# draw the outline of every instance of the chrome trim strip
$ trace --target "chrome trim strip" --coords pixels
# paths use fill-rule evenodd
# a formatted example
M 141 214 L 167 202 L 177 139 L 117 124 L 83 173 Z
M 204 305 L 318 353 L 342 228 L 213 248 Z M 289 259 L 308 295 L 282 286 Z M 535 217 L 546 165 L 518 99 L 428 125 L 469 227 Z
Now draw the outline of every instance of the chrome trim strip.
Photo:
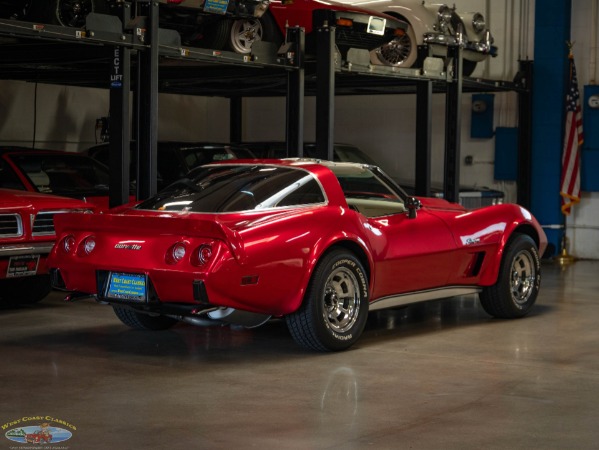
M 457 296 L 476 294 L 482 291 L 482 288 L 469 286 L 454 286 L 450 287 L 428 290 L 390 296 L 378 299 L 370 303 L 369 310 L 372 311 L 422 302 Z
M 9 218 L 14 218 L 16 227 L 16 233 L 11 233 L 5 232 L 0 229 L 0 238 L 12 238 L 19 237 L 23 236 L 24 232 L 21 215 L 17 213 L 9 213 L 7 214 L 0 214 L 0 217 Z
M 0 246 L 0 257 L 9 256 L 23 255 L 34 254 L 49 254 L 54 244 L 53 242 L 51 243 L 36 243 L 17 245 L 12 245 Z

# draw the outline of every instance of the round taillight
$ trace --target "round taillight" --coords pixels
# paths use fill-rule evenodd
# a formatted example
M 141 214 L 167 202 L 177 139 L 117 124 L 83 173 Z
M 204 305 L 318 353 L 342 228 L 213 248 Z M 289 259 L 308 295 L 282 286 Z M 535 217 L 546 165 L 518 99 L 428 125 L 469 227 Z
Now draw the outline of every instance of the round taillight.
M 198 260 L 200 264 L 205 264 L 211 259 L 212 255 L 212 247 L 209 245 L 201 245 L 198 250 Z
M 83 249 L 85 253 L 86 254 L 90 254 L 94 249 L 96 245 L 96 242 L 94 237 L 87 237 L 84 241 L 83 245 Z
M 73 251 L 75 247 L 76 243 L 75 237 L 72 235 L 67 235 L 63 240 L 63 250 L 67 253 L 69 253 Z
M 182 260 L 185 256 L 186 252 L 186 246 L 182 243 L 177 243 L 171 247 L 167 253 L 166 258 L 167 263 L 171 264 L 175 264 Z

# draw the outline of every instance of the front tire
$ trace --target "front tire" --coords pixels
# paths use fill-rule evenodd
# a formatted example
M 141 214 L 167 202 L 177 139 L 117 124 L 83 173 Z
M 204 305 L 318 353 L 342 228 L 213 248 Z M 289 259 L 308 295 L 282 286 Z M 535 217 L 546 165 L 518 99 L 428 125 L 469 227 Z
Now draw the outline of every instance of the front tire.
M 366 273 L 362 265 L 355 255 L 345 250 L 338 249 L 332 251 L 324 256 L 316 268 L 308 286 L 302 305 L 296 312 L 286 316 L 286 322 L 292 336 L 298 344 L 309 349 L 320 351 L 337 351 L 346 349 L 355 343 L 362 334 L 368 315 L 368 295 L 369 289 Z
M 126 325 L 134 329 L 149 330 L 164 330 L 170 328 L 179 322 L 172 318 L 160 315 L 154 316 L 142 313 L 123 307 L 113 305 L 113 309 L 117 317 Z
M 406 32 L 403 36 L 398 37 L 378 48 L 370 52 L 370 58 L 372 64 L 384 65 L 394 67 L 408 68 L 415 65 L 418 57 L 418 50 L 416 37 L 412 26 L 408 25 Z
M 498 318 L 517 318 L 525 316 L 530 310 L 535 302 L 539 291 L 541 278 L 540 261 L 537 246 L 531 237 L 527 235 L 516 233 L 510 239 L 505 249 L 500 268 L 497 283 L 484 289 L 480 296 L 481 305 L 488 314 Z

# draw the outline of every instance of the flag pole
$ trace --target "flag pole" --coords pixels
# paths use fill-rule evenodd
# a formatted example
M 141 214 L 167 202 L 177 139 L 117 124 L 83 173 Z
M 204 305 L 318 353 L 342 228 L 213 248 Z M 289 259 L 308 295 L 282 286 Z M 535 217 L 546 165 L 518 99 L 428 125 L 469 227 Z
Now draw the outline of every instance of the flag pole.
M 561 241 L 561 253 L 553 259 L 562 267 L 576 262 L 576 258 L 568 253 L 569 241 L 567 237 L 567 217 L 570 213 L 571 207 L 580 200 L 579 195 L 579 167 L 577 163 L 575 170 L 578 173 L 573 176 L 576 181 L 575 192 L 564 187 L 564 175 L 562 172 L 562 192 L 560 193 L 563 197 L 564 201 L 562 208 L 564 215 L 564 220 L 563 233 Z M 569 74 L 570 92 L 566 98 L 567 104 L 571 102 L 568 108 L 568 115 L 572 114 L 574 118 L 570 117 L 570 120 L 579 120 L 574 113 L 580 114 L 579 95 L 577 81 L 574 65 L 574 58 L 572 49 L 574 42 L 566 41 L 569 52 L 568 56 L 569 62 Z M 575 131 L 579 131 L 571 145 L 576 151 L 576 158 L 579 159 L 578 148 L 583 143 L 582 132 L 582 122 L 579 129 L 575 122 L 572 127 L 566 127 L 566 133 Z M 566 147 L 565 149 L 562 164 L 565 165 L 566 155 L 565 157 Z M 568 136 L 565 136 L 566 142 L 568 142 Z M 561 170 L 565 170 L 564 166 Z

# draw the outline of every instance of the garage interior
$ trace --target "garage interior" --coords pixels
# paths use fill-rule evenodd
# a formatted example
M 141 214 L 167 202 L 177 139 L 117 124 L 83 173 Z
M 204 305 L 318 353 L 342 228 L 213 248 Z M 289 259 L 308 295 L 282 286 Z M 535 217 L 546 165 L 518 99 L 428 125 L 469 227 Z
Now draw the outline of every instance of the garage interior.
M 597 173 L 596 109 L 583 103 L 585 145 L 583 149 L 581 201 L 566 218 L 560 212 L 559 175 L 563 143 L 568 42 L 573 42 L 582 98 L 595 94 L 597 36 L 587 31 L 597 28 L 597 4 L 540 0 L 529 2 L 463 0 L 458 9 L 486 11 L 501 55 L 479 66 L 473 76 L 458 80 L 462 88 L 448 113 L 448 99 L 455 84 L 431 77 L 425 80 L 403 73 L 371 78 L 355 69 L 336 76 L 336 86 L 323 85 L 321 73 L 297 72 L 290 61 L 247 61 L 239 57 L 231 64 L 207 55 L 183 64 L 201 72 L 197 80 L 170 78 L 168 65 L 144 82 L 161 86 L 142 98 L 141 134 L 151 148 L 152 140 L 267 141 L 316 142 L 326 154 L 334 141 L 356 144 L 396 178 L 415 180 L 417 189 L 430 190 L 430 183 L 441 182 L 447 199 L 457 198 L 457 182 L 503 190 L 506 200 L 527 206 L 540 221 L 554 247 L 543 261 L 542 287 L 534 310 L 524 319 L 509 321 L 490 319 L 473 295 L 371 313 L 361 341 L 347 352 L 319 354 L 302 350 L 293 342 L 283 321 L 274 320 L 257 329 L 181 325 L 160 333 L 129 330 L 115 318 L 111 308 L 91 301 L 63 303 L 64 293 L 56 291 L 38 305 L 0 308 L 1 347 L 5 363 L 0 371 L 2 402 L 0 422 L 6 430 L 19 420 L 24 424 L 45 418 L 64 420 L 73 432 L 68 448 L 228 448 L 239 446 L 270 448 L 595 448 L 599 437 L 596 420 L 599 415 L 599 310 L 595 304 L 599 269 L 599 219 Z M 111 69 L 82 59 L 89 49 L 63 36 L 60 43 L 23 31 L 14 47 L 14 30 L 1 29 L 0 53 L 0 144 L 83 151 L 98 142 L 97 118 L 120 111 L 134 116 L 134 99 L 115 99 L 103 74 Z M 528 170 L 503 179 L 496 179 L 497 137 L 473 137 L 473 101 L 483 94 L 494 98 L 493 130 L 520 129 L 516 160 L 500 160 Z M 155 167 L 148 166 L 140 196 L 155 193 Z M 122 175 L 110 195 L 114 202 L 122 201 L 126 177 Z M 521 72 L 529 61 L 534 66 L 524 86 Z M 577 260 L 566 264 L 559 258 L 562 248 Z M 230 77 L 245 91 L 230 94 L 234 87 L 223 81 Z M 123 120 L 122 141 L 130 140 L 128 120 Z M 417 111 L 424 104 L 429 115 L 419 119 Z M 432 94 L 423 102 L 422 81 Z M 57 60 L 62 45 L 64 61 Z M 422 147 L 429 153 L 422 161 Z M 174 56 L 169 64 L 179 67 Z

